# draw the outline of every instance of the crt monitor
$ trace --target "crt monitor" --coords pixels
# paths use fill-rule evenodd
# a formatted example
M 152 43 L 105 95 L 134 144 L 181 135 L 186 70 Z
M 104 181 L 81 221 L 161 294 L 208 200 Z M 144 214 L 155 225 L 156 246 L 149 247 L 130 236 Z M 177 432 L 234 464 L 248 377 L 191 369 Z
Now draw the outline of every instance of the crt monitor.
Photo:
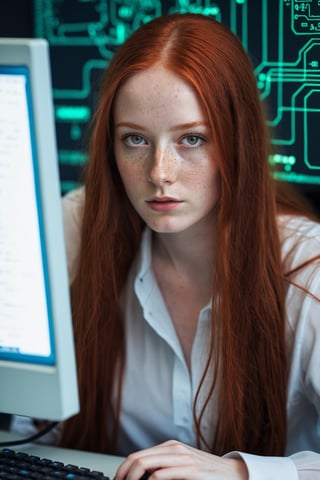
M 60 187 L 54 121 L 48 43 L 42 39 L 12 39 L 0 38 L 0 45 L 0 364 L 0 412 L 56 421 L 61 421 L 77 413 L 79 409 L 75 357 L 62 219 Z

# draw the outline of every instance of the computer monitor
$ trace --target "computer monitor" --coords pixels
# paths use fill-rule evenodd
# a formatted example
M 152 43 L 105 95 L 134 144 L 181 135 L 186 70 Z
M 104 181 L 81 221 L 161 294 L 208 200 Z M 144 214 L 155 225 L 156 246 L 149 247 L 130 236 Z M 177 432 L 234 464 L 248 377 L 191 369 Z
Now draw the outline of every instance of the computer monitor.
M 48 43 L 42 39 L 10 39 L 0 38 L 0 412 L 56 421 L 64 420 L 79 411 L 75 357 L 61 207 L 61 200 L 53 109 Z

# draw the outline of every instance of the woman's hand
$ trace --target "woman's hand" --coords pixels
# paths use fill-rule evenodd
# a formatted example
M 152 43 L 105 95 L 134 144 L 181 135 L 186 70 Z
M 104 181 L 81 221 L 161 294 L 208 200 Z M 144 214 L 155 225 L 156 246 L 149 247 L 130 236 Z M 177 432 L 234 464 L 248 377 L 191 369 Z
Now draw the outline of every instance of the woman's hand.
M 222 458 L 186 445 L 175 440 L 171 440 L 154 447 L 139 451 L 129 455 L 125 461 L 121 464 L 116 473 L 115 480 L 138 480 L 146 473 L 150 474 L 151 480 L 213 480 L 217 479 L 222 480 L 226 479 L 231 480 L 248 480 L 248 473 L 244 462 L 240 459 L 234 459 Z

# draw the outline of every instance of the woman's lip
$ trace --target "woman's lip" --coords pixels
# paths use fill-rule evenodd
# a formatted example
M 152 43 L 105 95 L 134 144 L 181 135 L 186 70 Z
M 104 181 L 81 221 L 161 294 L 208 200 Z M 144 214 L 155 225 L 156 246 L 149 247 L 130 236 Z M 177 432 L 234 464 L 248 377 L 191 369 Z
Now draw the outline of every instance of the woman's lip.
M 169 211 L 175 209 L 179 204 L 183 203 L 183 202 L 177 199 L 169 197 L 156 197 L 151 199 L 146 201 L 146 202 L 150 207 L 152 210 L 159 211 Z
M 172 202 L 170 201 L 176 202 L 180 202 L 182 201 L 178 199 L 173 197 L 165 196 L 161 196 L 157 197 L 153 197 L 146 201 L 149 202 Z

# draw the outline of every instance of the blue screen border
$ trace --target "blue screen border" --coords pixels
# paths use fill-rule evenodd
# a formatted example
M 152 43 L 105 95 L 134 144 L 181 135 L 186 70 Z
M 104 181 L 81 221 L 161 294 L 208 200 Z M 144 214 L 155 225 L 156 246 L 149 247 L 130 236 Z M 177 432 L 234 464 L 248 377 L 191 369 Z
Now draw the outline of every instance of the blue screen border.
M 55 365 L 56 358 L 53 338 L 54 334 L 52 316 L 52 305 L 50 293 L 50 285 L 48 271 L 48 264 L 45 245 L 45 238 L 41 197 L 38 162 L 35 135 L 35 129 L 32 104 L 32 100 L 30 80 L 29 69 L 25 66 L 6 66 L 0 65 L 0 75 L 23 75 L 25 79 L 25 83 L 30 133 L 31 146 L 34 178 L 34 183 L 37 211 L 41 250 L 42 264 L 44 279 L 46 302 L 46 306 L 48 318 L 48 326 L 50 345 L 50 354 L 46 356 L 23 354 L 18 352 L 13 349 L 3 348 L 0 344 L 0 361 L 3 360 L 24 363 L 44 365 Z

